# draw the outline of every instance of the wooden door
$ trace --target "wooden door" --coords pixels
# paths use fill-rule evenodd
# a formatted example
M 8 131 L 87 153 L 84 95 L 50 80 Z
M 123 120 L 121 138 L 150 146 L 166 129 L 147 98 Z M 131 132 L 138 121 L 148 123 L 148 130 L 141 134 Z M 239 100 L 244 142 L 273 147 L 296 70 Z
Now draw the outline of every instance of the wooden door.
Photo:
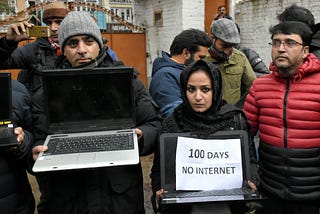
M 119 59 L 119 60 L 123 61 L 126 66 L 132 66 L 140 73 L 139 78 L 144 84 L 147 88 L 147 77 L 146 54 L 146 42 L 145 33 L 103 33 L 103 36 L 108 39 L 108 45 L 111 49 L 115 51 Z
M 214 18 L 218 11 L 218 7 L 222 5 L 226 6 L 227 11 L 229 14 L 229 0 L 205 0 L 205 32 L 208 32 L 206 33 L 211 34 L 210 30 L 211 24 Z

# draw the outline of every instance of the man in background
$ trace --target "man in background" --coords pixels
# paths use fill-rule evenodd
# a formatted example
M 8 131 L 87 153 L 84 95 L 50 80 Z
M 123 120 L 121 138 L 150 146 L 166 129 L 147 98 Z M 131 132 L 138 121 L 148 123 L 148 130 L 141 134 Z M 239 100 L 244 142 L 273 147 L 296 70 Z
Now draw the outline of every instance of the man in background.
M 225 6 L 223 5 L 222 5 L 218 7 L 218 15 L 217 13 L 214 19 L 215 20 L 217 20 L 221 18 L 233 19 L 227 14 L 227 10 Z
M 313 37 L 310 46 L 310 52 L 316 55 L 319 60 L 320 58 L 320 41 L 319 43 L 320 37 L 320 23 L 316 24 L 315 25 L 315 20 L 313 15 L 310 10 L 304 7 L 298 5 L 294 3 L 287 7 L 285 9 L 282 13 L 277 16 L 277 18 L 281 24 L 281 22 L 292 21 L 297 21 L 302 22 L 308 25 L 311 29 L 313 33 Z
M 223 99 L 229 104 L 237 105 L 238 107 L 242 108 L 245 98 L 253 82 L 257 78 L 247 58 L 244 53 L 233 47 L 240 43 L 240 35 L 235 23 L 231 19 L 222 18 L 213 22 L 211 29 L 212 37 L 213 39 L 211 47 L 209 49 L 209 54 L 205 59 L 219 66 L 222 76 L 223 95 Z
M 61 53 L 58 36 L 58 32 L 62 19 L 66 16 L 69 11 L 68 6 L 64 2 L 58 1 L 47 4 L 43 7 L 43 14 L 42 18 L 44 23 L 48 26 L 50 33 L 50 37 L 40 37 L 36 39 L 33 43 L 30 43 L 16 49 L 9 60 L 1 66 L 5 68 L 22 68 L 18 76 L 18 80 L 27 86 L 33 94 L 40 84 L 39 80 L 38 75 L 43 68 L 49 67 L 53 64 L 55 60 Z M 10 32 L 17 24 L 14 24 L 9 27 Z
M 106 38 L 102 38 L 103 43 L 106 48 L 107 53 L 110 55 L 113 60 L 118 61 L 118 59 L 117 55 L 108 45 L 108 39 Z
M 177 106 L 182 102 L 179 84 L 180 84 L 180 75 L 185 66 L 196 60 L 205 58 L 208 53 L 208 49 L 211 45 L 212 41 L 208 35 L 204 32 L 196 29 L 189 29 L 183 31 L 175 37 L 170 47 L 170 54 L 163 51 L 162 56 L 155 59 L 153 63 L 152 74 L 152 79 L 150 84 L 149 91 L 152 97 L 159 106 L 161 116 L 166 117 L 172 114 L 176 106 Z

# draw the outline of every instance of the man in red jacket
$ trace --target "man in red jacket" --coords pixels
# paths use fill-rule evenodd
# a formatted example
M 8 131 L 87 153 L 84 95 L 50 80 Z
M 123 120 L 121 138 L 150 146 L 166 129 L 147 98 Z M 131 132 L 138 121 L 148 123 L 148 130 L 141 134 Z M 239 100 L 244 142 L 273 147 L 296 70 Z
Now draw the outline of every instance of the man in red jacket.
M 263 213 L 284 214 L 288 213 L 293 214 L 303 213 L 314 214 L 319 214 L 320 202 L 320 87 L 320 62 L 315 55 L 309 53 L 309 47 L 312 37 L 312 31 L 307 25 L 301 22 L 283 22 L 270 29 L 271 36 L 272 56 L 273 62 L 269 65 L 272 73 L 255 80 L 246 99 L 244 110 L 252 127 L 254 134 L 260 129 L 260 138 L 259 153 L 261 178 L 260 189 L 265 192 L 269 199 L 265 201 Z

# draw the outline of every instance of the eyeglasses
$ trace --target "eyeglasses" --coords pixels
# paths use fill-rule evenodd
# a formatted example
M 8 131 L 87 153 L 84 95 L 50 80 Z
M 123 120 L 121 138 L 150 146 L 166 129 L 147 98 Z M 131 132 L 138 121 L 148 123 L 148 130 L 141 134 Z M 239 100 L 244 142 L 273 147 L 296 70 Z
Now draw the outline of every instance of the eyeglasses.
M 295 46 L 301 45 L 303 46 L 304 44 L 291 39 L 287 39 L 283 41 L 275 39 L 273 40 L 271 40 L 273 41 L 267 44 L 272 45 L 273 48 L 279 48 L 281 45 L 282 43 L 286 49 L 286 47 L 290 48 L 297 47 Z

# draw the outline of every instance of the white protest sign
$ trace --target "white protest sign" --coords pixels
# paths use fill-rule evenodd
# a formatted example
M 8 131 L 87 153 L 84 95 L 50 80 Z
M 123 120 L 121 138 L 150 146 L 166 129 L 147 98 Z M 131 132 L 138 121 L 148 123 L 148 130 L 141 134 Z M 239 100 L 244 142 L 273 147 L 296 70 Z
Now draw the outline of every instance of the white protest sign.
M 240 139 L 198 139 L 182 137 L 178 137 L 176 155 L 176 190 L 206 190 L 225 189 L 240 188 L 243 182 L 242 167 L 241 148 Z

